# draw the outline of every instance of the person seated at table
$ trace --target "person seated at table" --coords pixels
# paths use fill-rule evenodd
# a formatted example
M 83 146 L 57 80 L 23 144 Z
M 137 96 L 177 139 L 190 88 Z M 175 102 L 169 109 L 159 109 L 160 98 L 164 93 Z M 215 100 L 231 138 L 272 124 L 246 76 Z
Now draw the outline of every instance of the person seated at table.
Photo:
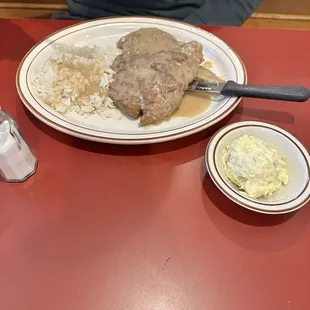
M 247 18 L 253 13 L 262 0 L 66 0 L 69 7 L 69 13 L 56 13 L 53 17 L 57 19 L 89 19 L 102 17 L 121 16 L 147 16 L 160 17 L 183 21 L 193 24 L 227 25 L 238 26 L 242 25 Z

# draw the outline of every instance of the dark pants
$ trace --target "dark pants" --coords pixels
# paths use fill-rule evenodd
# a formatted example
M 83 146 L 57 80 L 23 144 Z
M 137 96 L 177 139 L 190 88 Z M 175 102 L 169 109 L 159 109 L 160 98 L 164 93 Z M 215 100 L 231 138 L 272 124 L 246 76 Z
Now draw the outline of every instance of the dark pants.
M 175 11 L 155 10 L 150 10 L 149 12 L 143 11 L 128 10 L 120 8 L 112 9 L 97 8 L 92 6 L 84 5 L 79 3 L 74 0 L 67 0 L 69 7 L 69 12 L 63 13 L 57 13 L 53 14 L 53 18 L 58 19 L 82 19 L 80 20 L 104 17 L 131 15 L 156 16 L 179 20 L 182 20 L 191 24 L 199 24 L 240 26 L 254 11 L 261 2 L 263 0 L 205 0 L 205 4 L 201 7 L 197 9 L 192 9 L 185 18 L 179 13 L 179 9 L 177 7 Z M 98 4 L 100 4 L 100 0 L 98 0 Z

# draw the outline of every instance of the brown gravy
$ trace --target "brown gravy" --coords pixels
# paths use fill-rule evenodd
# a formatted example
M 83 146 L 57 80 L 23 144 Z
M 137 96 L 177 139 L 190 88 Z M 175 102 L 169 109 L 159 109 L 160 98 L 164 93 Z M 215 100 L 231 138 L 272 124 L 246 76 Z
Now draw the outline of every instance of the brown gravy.
M 188 91 L 186 91 L 182 99 L 182 101 L 180 107 L 172 116 L 173 117 L 194 117 L 206 111 L 210 104 L 211 100 L 210 94 L 202 92 Z
M 83 84 L 79 85 L 78 86 L 79 93 L 78 97 L 79 99 L 83 99 L 83 97 L 88 97 L 91 95 L 96 93 L 103 94 L 103 90 L 100 85 L 101 78 L 99 74 L 93 74 L 96 73 L 96 68 L 94 64 L 90 64 L 76 63 L 69 61 L 64 61 L 56 65 L 60 68 L 58 69 L 67 69 L 73 71 L 80 72 L 84 79 L 86 79 Z

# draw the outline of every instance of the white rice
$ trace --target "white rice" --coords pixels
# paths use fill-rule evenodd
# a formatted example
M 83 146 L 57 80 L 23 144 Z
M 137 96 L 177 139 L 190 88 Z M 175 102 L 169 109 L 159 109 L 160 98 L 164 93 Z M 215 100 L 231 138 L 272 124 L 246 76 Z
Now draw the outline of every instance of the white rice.
M 108 96 L 108 88 L 113 79 L 114 72 L 110 67 L 116 55 L 113 52 L 113 57 L 102 48 L 97 46 L 91 47 L 83 47 L 63 46 L 57 49 L 52 56 L 46 60 L 39 72 L 32 76 L 32 85 L 35 93 L 47 104 L 62 114 L 67 114 L 75 112 L 86 117 L 96 113 L 105 118 L 110 117 L 112 111 L 115 107 L 112 101 Z

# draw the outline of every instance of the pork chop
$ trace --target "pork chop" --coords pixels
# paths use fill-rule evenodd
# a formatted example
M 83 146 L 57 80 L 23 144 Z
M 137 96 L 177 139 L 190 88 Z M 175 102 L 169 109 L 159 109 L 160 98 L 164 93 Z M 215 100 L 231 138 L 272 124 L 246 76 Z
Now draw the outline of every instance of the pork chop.
M 198 43 L 194 41 L 187 43 L 182 43 L 177 41 L 168 34 L 166 35 L 168 44 L 163 44 L 160 49 L 155 43 L 148 46 L 143 43 L 141 37 L 148 42 L 155 42 L 155 39 L 149 39 L 150 28 L 137 30 L 139 40 L 134 38 L 134 32 L 119 41 L 118 46 L 125 49 L 125 56 L 116 59 L 112 67 L 116 72 L 113 77 L 114 81 L 110 84 L 109 95 L 116 105 L 128 115 L 134 118 L 141 116 L 140 123 L 143 126 L 150 124 L 154 124 L 162 121 L 179 108 L 182 97 L 190 82 L 192 82 L 198 72 L 199 66 L 203 59 L 202 46 Z M 145 30 L 148 35 L 144 35 L 143 30 Z M 163 31 L 153 32 L 159 34 Z
M 176 47 L 180 44 L 178 40 L 168 33 L 156 28 L 143 28 L 139 30 L 131 33 L 130 33 L 119 40 L 117 44 L 118 48 L 122 49 L 123 53 L 129 52 L 133 54 L 142 54 L 155 53 L 161 51 L 169 50 L 172 48 Z
M 115 71 L 117 71 L 119 63 L 134 54 L 150 54 L 162 51 L 166 51 L 179 46 L 180 42 L 176 40 L 173 36 L 168 33 L 156 28 L 143 28 L 139 30 L 131 33 L 130 33 L 119 40 L 117 44 L 118 48 L 122 49 L 122 54 L 118 55 L 113 63 L 112 68 Z

